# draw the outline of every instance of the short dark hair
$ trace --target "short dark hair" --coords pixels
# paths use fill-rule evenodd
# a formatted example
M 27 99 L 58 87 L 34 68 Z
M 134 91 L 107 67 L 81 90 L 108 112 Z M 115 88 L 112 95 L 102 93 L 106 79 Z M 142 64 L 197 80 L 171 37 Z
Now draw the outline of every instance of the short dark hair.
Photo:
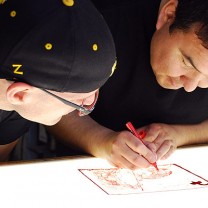
M 194 25 L 198 24 L 199 26 L 195 32 L 198 37 L 202 42 L 203 46 L 208 49 L 208 0 L 178 0 L 178 5 L 176 11 L 175 19 L 173 23 L 170 27 L 170 33 L 172 33 L 175 29 L 179 29 L 185 32 L 189 31 L 190 28 Z

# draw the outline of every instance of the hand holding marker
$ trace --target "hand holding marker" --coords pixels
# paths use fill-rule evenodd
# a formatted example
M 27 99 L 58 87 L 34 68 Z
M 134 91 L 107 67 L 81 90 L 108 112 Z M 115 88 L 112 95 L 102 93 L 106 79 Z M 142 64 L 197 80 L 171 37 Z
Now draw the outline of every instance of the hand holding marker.
M 140 140 L 143 144 L 145 143 L 141 140 L 146 136 L 146 132 L 143 130 L 138 133 L 134 127 L 133 126 L 131 122 L 127 122 L 126 124 L 127 128 L 131 131 L 131 133 L 139 139 L 140 139 Z M 157 165 L 156 161 L 155 163 L 151 163 L 151 165 L 152 165 L 156 168 L 157 172 L 159 170 L 157 166 Z

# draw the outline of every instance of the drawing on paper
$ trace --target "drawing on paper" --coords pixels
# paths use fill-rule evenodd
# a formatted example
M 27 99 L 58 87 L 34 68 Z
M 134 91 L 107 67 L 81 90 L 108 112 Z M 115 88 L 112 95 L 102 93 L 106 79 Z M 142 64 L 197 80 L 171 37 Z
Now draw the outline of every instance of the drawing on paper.
M 175 190 L 181 190 L 207 187 L 208 183 L 208 180 L 205 179 L 185 169 L 178 165 L 174 164 L 170 164 L 164 165 L 159 166 L 159 172 L 152 166 L 146 169 L 139 169 L 134 171 L 127 169 L 114 168 L 104 169 L 80 169 L 78 170 L 100 188 L 108 194 L 132 194 L 150 192 L 168 191 Z

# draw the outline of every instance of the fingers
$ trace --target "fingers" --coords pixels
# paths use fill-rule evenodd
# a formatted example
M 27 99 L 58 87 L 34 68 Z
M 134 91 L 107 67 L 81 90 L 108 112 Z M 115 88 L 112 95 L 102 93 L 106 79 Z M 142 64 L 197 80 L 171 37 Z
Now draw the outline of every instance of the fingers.
M 126 154 L 126 151 L 123 155 L 123 158 L 127 159 L 129 164 L 126 163 L 125 166 L 131 169 L 142 168 L 146 168 L 150 166 L 150 162 L 141 155 L 133 151 L 131 151 L 131 154 Z
M 152 143 L 159 135 L 161 131 L 161 125 L 157 124 L 153 124 L 149 125 L 149 126 L 145 128 L 146 134 L 145 138 L 144 139 L 145 141 L 150 142 Z
M 112 152 L 112 156 L 111 158 L 114 164 L 119 167 L 132 169 L 141 168 L 146 168 L 150 166 L 151 164 L 149 163 L 153 163 L 160 159 L 166 159 L 175 151 L 176 147 L 175 140 L 170 138 L 174 138 L 175 137 L 168 135 L 170 134 L 160 133 L 154 134 L 158 136 L 153 139 L 152 140 L 151 138 L 152 142 L 147 142 L 145 136 L 145 142 L 143 139 L 142 141 L 136 137 L 131 133 L 127 131 L 124 131 L 120 133 L 119 134 L 113 145 Z
M 163 141 L 163 142 L 158 149 L 156 153 L 157 153 L 158 160 L 159 159 L 163 159 L 161 158 L 165 159 L 167 158 L 175 151 L 176 147 L 174 146 L 172 141 L 170 140 L 167 140 Z
M 120 160 L 116 161 L 118 162 L 114 161 L 114 165 L 120 168 L 125 168 L 133 170 L 140 168 L 146 168 L 150 166 L 149 162 L 145 160 L 142 156 L 138 155 L 137 154 L 138 159 L 137 157 L 137 161 L 130 161 L 128 156 L 128 159 L 124 158 L 126 157 L 121 156 L 119 157 L 121 158 L 117 158 Z
M 155 144 L 154 143 L 146 142 L 145 141 L 145 145 L 153 152 L 156 152 L 157 150 L 157 148 Z
M 157 159 L 167 159 L 175 150 L 177 148 L 176 143 L 177 132 L 173 126 L 164 124 L 152 124 L 146 127 L 146 129 L 147 134 L 146 135 L 145 140 L 147 143 L 147 141 L 155 144 L 155 148 L 154 146 L 148 146 L 151 150 L 156 152 L 157 154 Z M 156 147 L 156 151 L 155 149 Z
M 164 160 L 165 160 L 173 154 L 176 149 L 176 147 L 172 146 L 171 146 L 168 152 L 159 159 Z
M 124 168 L 134 169 L 139 168 L 145 168 L 149 167 L 151 163 L 155 162 L 157 158 L 156 153 L 152 152 L 151 149 L 155 149 L 155 145 L 154 144 L 150 145 L 150 150 L 147 146 L 146 146 L 137 138 L 129 132 L 123 132 L 123 133 L 119 135 L 119 139 L 115 140 L 115 141 L 112 148 L 112 154 L 111 159 L 116 166 Z
M 155 153 L 144 144 L 143 143 L 141 140 L 132 135 L 129 139 L 127 144 L 129 147 L 130 148 L 136 153 L 142 155 L 145 159 L 151 163 L 155 162 L 157 159 L 157 157 Z M 152 147 L 153 149 L 153 144 Z

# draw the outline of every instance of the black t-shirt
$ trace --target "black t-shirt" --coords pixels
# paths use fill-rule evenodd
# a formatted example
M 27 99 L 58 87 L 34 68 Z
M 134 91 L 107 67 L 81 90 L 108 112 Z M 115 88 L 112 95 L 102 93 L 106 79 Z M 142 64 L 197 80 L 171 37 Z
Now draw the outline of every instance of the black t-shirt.
M 208 118 L 208 89 L 202 89 L 198 88 L 194 91 L 188 94 L 184 89 L 174 90 L 170 90 L 160 87 L 155 78 L 150 63 L 150 42 L 155 28 L 160 0 L 150 0 L 140 1 L 136 0 L 116 1 L 111 0 L 107 4 L 100 0 L 99 2 L 93 1 L 96 6 L 100 10 L 109 26 L 113 35 L 116 47 L 118 64 L 114 74 L 101 89 L 99 98 L 95 109 L 91 115 L 98 123 L 114 130 L 118 131 L 126 128 L 125 123 L 129 121 L 133 122 L 137 127 L 153 123 L 182 124 L 192 124 L 201 122 Z
M 23 118 L 18 114 L 14 111 L 6 111 L 0 110 L 0 145 L 2 145 L 10 143 L 14 141 L 24 134 L 28 129 L 30 126 L 31 122 Z

